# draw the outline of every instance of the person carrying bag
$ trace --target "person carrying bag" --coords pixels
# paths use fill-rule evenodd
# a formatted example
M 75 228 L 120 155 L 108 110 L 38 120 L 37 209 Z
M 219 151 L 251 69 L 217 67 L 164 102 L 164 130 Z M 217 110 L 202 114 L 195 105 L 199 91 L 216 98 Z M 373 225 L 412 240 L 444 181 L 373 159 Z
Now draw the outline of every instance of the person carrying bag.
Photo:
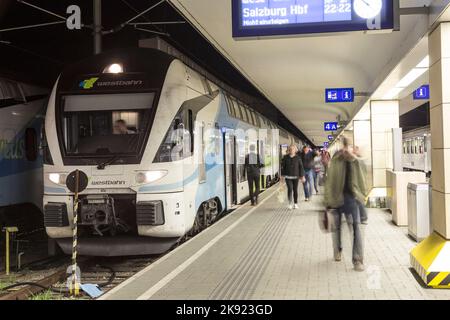
M 360 226 L 361 222 L 361 217 L 359 208 L 359 204 L 363 202 L 367 193 L 367 189 L 363 167 L 358 159 L 352 151 L 347 139 L 343 138 L 343 149 L 334 156 L 331 161 L 325 185 L 325 193 L 324 202 L 327 212 L 332 213 L 335 229 L 332 233 L 334 255 L 335 261 L 341 261 L 342 250 L 341 235 L 341 222 L 342 214 L 345 214 L 346 220 L 352 235 L 353 244 L 352 257 L 353 266 L 356 271 L 364 271 L 364 265 L 363 240 Z M 328 213 L 327 218 L 331 217 Z

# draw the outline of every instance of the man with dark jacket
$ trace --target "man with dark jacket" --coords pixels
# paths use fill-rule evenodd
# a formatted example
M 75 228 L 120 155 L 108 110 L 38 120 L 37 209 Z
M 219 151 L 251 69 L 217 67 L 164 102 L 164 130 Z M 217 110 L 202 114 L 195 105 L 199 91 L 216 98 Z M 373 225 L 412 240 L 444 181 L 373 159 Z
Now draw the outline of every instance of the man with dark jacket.
M 264 166 L 261 161 L 260 157 L 255 151 L 255 145 L 250 145 L 250 153 L 246 155 L 245 160 L 245 164 L 244 168 L 247 174 L 248 183 L 250 195 L 251 203 L 252 205 L 256 205 L 258 202 L 258 198 L 260 190 L 260 169 Z
M 312 189 L 314 177 L 313 174 L 314 162 L 315 152 L 308 146 L 304 146 L 300 156 L 302 160 L 303 166 L 305 173 L 305 182 L 303 183 L 305 196 L 305 200 L 308 201 L 312 195 Z

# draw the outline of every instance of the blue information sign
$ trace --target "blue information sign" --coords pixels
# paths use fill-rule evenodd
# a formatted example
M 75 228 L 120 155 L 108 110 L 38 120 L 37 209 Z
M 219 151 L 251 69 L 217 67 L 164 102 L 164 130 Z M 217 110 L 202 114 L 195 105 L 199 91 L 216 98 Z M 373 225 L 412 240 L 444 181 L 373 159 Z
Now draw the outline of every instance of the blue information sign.
M 324 142 L 323 145 L 326 149 L 329 145 L 329 142 Z
M 330 89 L 325 89 L 325 99 L 326 103 L 330 103 L 349 102 L 353 102 L 354 100 L 354 89 L 352 88 L 334 88 Z
M 329 141 L 333 140 L 334 137 L 332 135 L 328 135 L 328 139 Z
M 429 85 L 424 85 L 422 86 L 413 92 L 413 99 L 416 100 L 426 100 L 430 99 L 430 90 Z
M 396 0 L 380 0 L 370 4 L 365 0 L 232 0 L 233 18 L 233 37 L 255 37 L 281 35 L 320 33 L 369 30 L 394 29 L 396 25 L 394 17 L 394 5 Z
M 336 131 L 338 128 L 338 123 L 336 122 L 325 122 L 324 125 L 324 130 L 327 131 Z

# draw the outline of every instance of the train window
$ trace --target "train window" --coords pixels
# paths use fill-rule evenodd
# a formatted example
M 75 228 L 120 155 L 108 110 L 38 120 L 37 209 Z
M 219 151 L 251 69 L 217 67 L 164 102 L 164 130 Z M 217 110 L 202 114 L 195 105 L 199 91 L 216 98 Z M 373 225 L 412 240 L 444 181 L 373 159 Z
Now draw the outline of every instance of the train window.
M 26 159 L 29 161 L 36 161 L 38 155 L 37 134 L 35 129 L 33 128 L 27 128 L 25 132 L 25 147 Z
M 199 136 L 200 142 L 200 156 L 201 158 L 199 164 L 199 183 L 203 183 L 206 182 L 206 171 L 205 152 L 205 146 L 204 127 L 205 125 L 203 121 L 199 129 L 200 133 L 200 138 Z
M 47 138 L 45 130 L 45 124 L 42 128 L 41 135 L 41 146 L 43 150 L 43 163 L 45 164 L 52 165 L 54 164 L 49 148 L 47 140 Z
M 231 98 L 233 109 L 234 109 L 235 117 L 239 119 L 242 119 L 242 114 L 238 104 L 237 100 L 233 98 Z
M 194 150 L 194 122 L 192 109 L 191 111 L 189 108 L 188 113 L 188 127 L 190 138 L 190 146 L 191 154 L 193 154 Z
M 154 160 L 155 163 L 178 161 L 184 158 L 191 156 L 193 151 L 193 134 L 191 134 L 192 114 L 192 110 L 181 110 L 174 118 L 167 132 L 165 137 L 156 154 Z
M 249 122 L 248 115 L 246 111 L 246 108 L 241 104 L 239 104 L 240 109 L 242 113 L 242 119 L 243 121 L 248 123 Z
M 247 134 L 244 141 L 242 141 L 240 148 L 240 155 L 239 153 L 240 159 L 239 164 L 240 180 L 238 181 L 243 182 L 247 181 L 247 177 L 245 167 L 245 157 L 248 152 L 249 148 L 249 138 Z
M 256 123 L 257 127 L 261 128 L 261 121 L 260 121 L 261 119 L 258 113 L 255 112 L 254 114 L 255 114 Z
M 155 93 L 137 93 L 135 94 L 122 94 L 80 95 L 64 96 L 62 117 L 57 119 L 63 133 L 62 138 L 64 142 L 65 150 L 68 155 L 73 155 L 110 156 L 116 154 L 137 154 L 138 150 L 143 150 L 142 146 L 148 133 L 151 111 Z
M 247 121 L 247 123 L 252 124 L 252 121 L 250 112 L 247 107 L 243 106 L 243 109 L 246 115 Z
M 234 110 L 232 106 L 232 103 L 229 96 L 227 95 L 225 95 L 225 99 L 227 107 L 228 113 L 231 116 L 235 117 Z
M 252 124 L 255 126 L 257 126 L 256 118 L 255 114 L 251 109 L 250 112 L 252 120 Z

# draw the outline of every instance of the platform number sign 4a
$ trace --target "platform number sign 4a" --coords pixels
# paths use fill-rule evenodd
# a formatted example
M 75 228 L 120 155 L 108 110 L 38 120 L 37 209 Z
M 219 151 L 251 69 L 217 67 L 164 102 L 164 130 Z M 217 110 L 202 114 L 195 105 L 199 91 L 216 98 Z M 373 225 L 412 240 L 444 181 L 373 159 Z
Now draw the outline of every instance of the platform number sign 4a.
M 336 131 L 338 128 L 338 123 L 336 122 L 325 122 L 324 125 L 324 130 L 327 131 Z

